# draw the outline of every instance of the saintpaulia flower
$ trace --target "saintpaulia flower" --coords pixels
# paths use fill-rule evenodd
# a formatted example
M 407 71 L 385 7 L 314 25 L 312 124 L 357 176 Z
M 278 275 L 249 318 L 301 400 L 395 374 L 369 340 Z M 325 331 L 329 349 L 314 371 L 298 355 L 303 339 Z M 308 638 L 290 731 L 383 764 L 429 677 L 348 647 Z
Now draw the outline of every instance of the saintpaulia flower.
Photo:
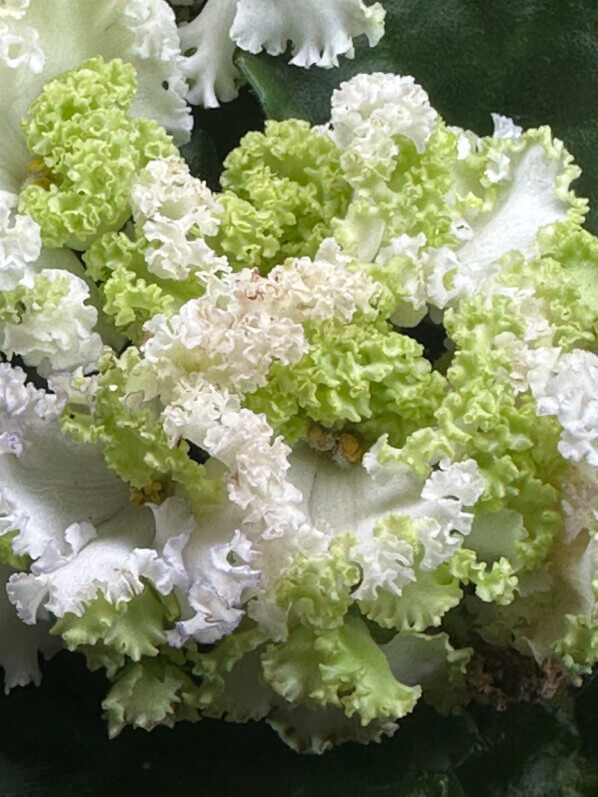
M 114 682 L 103 704 L 112 736 L 128 724 L 148 728 L 203 716 L 266 720 L 296 749 L 320 752 L 348 738 L 364 742 L 390 735 L 421 698 L 443 712 L 467 702 L 469 661 L 480 640 L 550 667 L 555 660 L 572 683 L 598 661 L 597 345 L 596 239 L 581 228 L 587 204 L 569 189 L 579 169 L 547 128 L 525 131 L 496 115 L 494 135 L 483 137 L 445 124 L 413 77 L 381 74 L 355 76 L 332 95 L 330 122 L 316 129 L 297 119 L 271 123 L 247 136 L 226 160 L 218 193 L 191 174 L 172 141 L 155 121 L 128 113 L 135 101 L 135 70 L 126 60 L 92 58 L 48 84 L 24 114 L 23 129 L 32 154 L 39 158 L 35 180 L 0 196 L 0 347 L 9 362 L 0 363 L 0 565 L 8 589 L 0 619 L 12 641 L 3 657 L 8 686 L 39 678 L 35 654 L 61 644 L 82 654 Z M 281 28 L 275 14 L 246 36 L 243 26 L 269 3 L 209 3 L 183 33 L 198 49 L 180 69 L 195 69 L 207 52 L 195 32 L 216 17 L 228 42 L 271 50 L 294 41 L 299 58 L 333 61 L 376 16 L 374 5 L 323 3 L 313 19 L 336 19 L 344 33 L 312 52 L 313 36 Z M 25 24 L 31 2 L 10 5 L 2 18 Z M 215 73 L 207 73 L 197 92 L 213 99 Z
M 254 54 L 263 50 L 272 55 L 284 54 L 290 42 L 292 57 L 289 63 L 306 68 L 314 65 L 325 68 L 338 66 L 339 56 L 354 57 L 353 38 L 363 34 L 367 35 L 370 46 L 377 44 L 384 32 L 384 11 L 380 3 L 366 6 L 362 0 L 326 0 L 320 3 L 312 0 L 299 6 L 291 0 L 276 0 L 208 0 L 197 17 L 179 29 L 184 55 L 183 70 L 190 82 L 189 101 L 212 107 L 237 96 L 241 76 L 232 59 L 236 46 Z M 180 0 L 173 5 L 188 5 Z
M 188 139 L 192 123 L 188 107 L 184 100 L 186 85 L 180 63 L 180 46 L 172 8 L 162 0 L 152 0 L 148 3 L 129 0 L 107 3 L 80 3 L 76 0 L 28 0 L 3 6 L 0 19 L 0 189 L 18 193 L 28 176 L 27 166 L 32 158 L 20 130 L 20 122 L 26 115 L 28 108 L 46 84 L 63 72 L 77 67 L 88 58 L 102 56 L 108 59 L 118 57 L 134 66 L 140 89 L 132 101 L 131 116 L 157 119 L 181 144 Z M 69 35 L 64 37 L 68 26 Z

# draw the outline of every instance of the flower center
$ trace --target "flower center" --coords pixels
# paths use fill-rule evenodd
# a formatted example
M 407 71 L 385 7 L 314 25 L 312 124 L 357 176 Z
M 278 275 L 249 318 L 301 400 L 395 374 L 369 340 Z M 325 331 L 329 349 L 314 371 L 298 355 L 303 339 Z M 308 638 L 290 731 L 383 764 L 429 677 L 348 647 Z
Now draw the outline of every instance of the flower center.
M 50 186 L 55 183 L 55 179 L 41 157 L 34 157 L 27 166 L 27 175 L 22 185 L 21 190 L 31 184 L 39 186 L 45 190 L 49 190 Z

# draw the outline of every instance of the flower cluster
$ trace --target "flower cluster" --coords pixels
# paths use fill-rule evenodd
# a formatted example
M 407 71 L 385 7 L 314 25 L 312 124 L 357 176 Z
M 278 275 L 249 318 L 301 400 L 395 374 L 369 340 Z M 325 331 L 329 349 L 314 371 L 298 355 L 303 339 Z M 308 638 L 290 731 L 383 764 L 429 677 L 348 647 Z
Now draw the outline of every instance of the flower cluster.
M 319 752 L 348 739 L 365 742 L 391 735 L 420 699 L 446 713 L 469 700 L 468 666 L 479 642 L 533 659 L 540 669 L 557 665 L 572 684 L 598 660 L 598 241 L 582 228 L 586 204 L 569 189 L 579 170 L 548 128 L 524 131 L 497 115 L 494 135 L 485 137 L 445 124 L 413 78 L 381 73 L 357 75 L 333 94 L 329 125 L 314 128 L 301 121 L 268 122 L 228 156 L 218 193 L 191 174 L 177 147 L 189 129 L 184 86 L 192 76 L 191 98 L 210 104 L 235 92 L 233 61 L 209 72 L 205 20 L 216 13 L 222 38 L 253 51 L 279 52 L 293 41 L 295 64 L 333 65 L 360 32 L 379 38 L 383 15 L 358 1 L 314 3 L 313 31 L 296 18 L 294 4 L 232 0 L 209 0 L 199 16 L 177 34 L 172 13 L 163 2 L 93 4 L 129 55 L 52 66 L 53 80 L 37 78 L 61 51 L 42 39 L 49 0 L 29 0 L 0 9 L 0 24 L 22 37 L 4 58 L 30 70 L 29 100 L 12 135 L 22 159 L 0 160 L 0 517 L 0 568 L 4 582 L 0 655 L 7 688 L 39 679 L 38 649 L 49 654 L 61 645 L 84 654 L 90 669 L 103 668 L 113 684 L 103 703 L 112 736 L 128 724 L 145 728 L 208 716 L 240 722 L 265 719 L 292 747 Z M 151 79 L 160 85 L 153 107 L 145 88 Z M 316 34 L 319 24 L 335 33 L 323 44 Z M 269 22 L 262 30 L 251 19 L 256 13 Z

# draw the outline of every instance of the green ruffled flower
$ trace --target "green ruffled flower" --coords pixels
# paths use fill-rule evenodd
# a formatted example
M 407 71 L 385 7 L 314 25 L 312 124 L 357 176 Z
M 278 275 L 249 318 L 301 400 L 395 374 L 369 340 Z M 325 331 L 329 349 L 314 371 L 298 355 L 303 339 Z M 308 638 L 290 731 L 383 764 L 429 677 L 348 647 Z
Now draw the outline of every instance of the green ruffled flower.
M 193 664 L 193 673 L 201 679 L 198 694 L 198 704 L 204 717 L 225 717 L 228 721 L 245 722 L 250 719 L 261 720 L 268 714 L 272 705 L 273 693 L 260 679 L 261 665 L 258 651 L 263 647 L 265 640 L 264 636 L 256 627 L 240 629 L 224 638 L 212 651 L 204 653 L 191 653 L 189 657 Z
M 224 190 L 218 200 L 225 210 L 218 235 L 209 242 L 218 253 L 228 255 L 233 268 L 257 267 L 264 276 L 273 267 L 289 257 L 314 256 L 322 240 L 331 235 L 333 218 L 344 216 L 352 194 L 352 189 L 342 176 L 339 151 L 329 137 L 318 133 L 305 121 L 289 120 L 283 122 L 267 121 L 265 133 L 250 132 L 242 140 L 240 145 L 228 155 L 220 182 Z
M 99 57 L 87 60 L 77 69 L 65 73 L 46 85 L 42 93 L 30 106 L 28 117 L 21 123 L 28 147 L 37 158 L 31 165 L 31 183 L 24 188 L 19 199 L 19 212 L 31 215 L 41 227 L 43 243 L 47 246 L 86 249 L 100 233 L 121 228 L 130 214 L 129 193 L 135 174 L 149 161 L 177 153 L 172 140 L 154 120 L 127 117 L 126 113 L 132 102 L 137 86 L 135 69 L 117 58 L 106 63 Z
M 341 707 L 347 716 L 359 715 L 363 726 L 378 718 L 400 718 L 412 710 L 421 693 L 421 687 L 401 684 L 392 675 L 386 657 L 371 637 L 363 621 L 349 614 L 341 627 L 317 633 L 301 625 L 291 631 L 286 642 L 269 645 L 262 656 L 263 676 L 272 689 L 287 701 L 293 703 L 300 701 L 310 706 L 322 707 L 331 706 Z
M 598 335 L 598 239 L 573 221 L 556 224 L 542 230 L 538 239 L 539 247 L 543 254 L 551 258 L 561 266 L 560 277 L 566 281 L 570 291 L 573 285 L 577 293 L 576 301 L 589 308 L 593 315 L 593 330 L 595 339 Z
M 131 485 L 133 501 L 140 504 L 150 501 L 159 503 L 166 497 L 180 490 L 197 516 L 218 504 L 222 486 L 219 480 L 209 478 L 204 466 L 190 459 L 188 445 L 184 440 L 172 449 L 169 445 L 159 417 L 148 408 L 138 407 L 134 401 L 127 399 L 127 378 L 140 360 L 139 352 L 131 346 L 119 359 L 109 353 L 100 359 L 100 370 L 91 405 L 72 402 L 66 406 L 61 419 L 62 430 L 79 442 L 101 442 L 106 463 L 125 481 Z
M 84 254 L 83 258 L 91 277 L 100 283 L 99 291 L 103 301 L 103 309 L 106 315 L 113 319 L 113 324 L 137 345 L 143 341 L 143 324 L 159 312 L 169 317 L 176 313 L 185 302 L 204 293 L 204 285 L 193 273 L 186 280 L 162 279 L 149 271 L 144 256 L 149 244 L 136 229 L 137 236 L 134 240 L 125 233 L 106 233 L 98 237 Z
M 102 704 L 105 718 L 108 722 L 109 735 L 111 739 L 119 734 L 126 725 L 142 728 L 148 731 L 160 725 L 172 727 L 179 721 L 196 721 L 200 719 L 199 709 L 198 685 L 185 669 L 186 660 L 183 652 L 169 647 L 163 647 L 158 656 L 152 658 L 143 657 L 138 661 L 131 661 L 115 676 L 114 683 Z
M 246 397 L 246 406 L 256 412 L 263 412 L 276 432 L 283 434 L 290 443 L 307 437 L 310 423 L 314 422 L 332 430 L 353 429 L 368 442 L 374 442 L 382 433 L 387 433 L 391 444 L 397 446 L 402 444 L 410 433 L 421 427 L 430 425 L 445 389 L 444 377 L 432 370 L 428 361 L 423 358 L 420 345 L 408 337 L 391 331 L 384 325 L 341 324 L 336 322 L 325 322 L 315 326 L 308 334 L 310 349 L 299 362 L 289 366 L 274 363 L 270 368 L 267 386 Z
M 534 569 L 545 559 L 553 543 L 563 531 L 564 523 L 561 501 L 561 486 L 568 466 L 557 451 L 561 428 L 555 417 L 537 415 L 535 400 L 528 391 L 517 392 L 509 377 L 513 364 L 507 352 L 493 343 L 498 334 L 509 332 L 520 338 L 524 331 L 524 320 L 510 311 L 511 300 L 506 296 L 477 296 L 461 302 L 458 311 L 449 310 L 445 315 L 445 325 L 452 339 L 461 347 L 455 354 L 447 373 L 450 390 L 435 415 L 441 430 L 454 445 L 476 460 L 486 483 L 486 490 L 480 501 L 485 511 L 512 510 L 521 515 L 527 536 L 516 543 L 521 567 Z
M 566 625 L 566 633 L 555 645 L 554 649 L 557 656 L 562 660 L 566 667 L 574 672 L 589 674 L 598 660 L 598 616 L 590 617 L 581 613 L 580 615 L 567 615 L 565 619 Z
M 165 631 L 179 615 L 179 608 L 175 596 L 162 596 L 148 586 L 144 591 L 127 602 L 117 605 L 110 602 L 99 592 L 97 598 L 88 604 L 81 616 L 68 613 L 54 622 L 51 633 L 61 636 L 69 650 L 83 653 L 91 670 L 103 668 L 111 679 L 128 661 L 139 662 L 144 657 L 154 657 L 159 655 L 161 646 L 166 644 Z
M 442 713 L 448 713 L 465 704 L 468 700 L 468 692 L 466 679 L 467 667 L 473 652 L 472 648 L 453 648 L 446 633 L 428 634 L 403 632 L 395 635 L 391 642 L 382 646 L 394 675 L 401 683 L 421 685 L 423 700 Z
M 462 596 L 459 580 L 452 572 L 449 564 L 445 563 L 432 571 L 416 569 L 416 580 L 403 587 L 400 597 L 386 589 L 379 590 L 376 600 L 360 601 L 359 606 L 364 615 L 384 628 L 393 628 L 399 631 L 407 631 L 422 632 L 430 628 L 439 626 L 444 615 L 458 604 Z
M 475 584 L 475 594 L 481 600 L 487 603 L 493 602 L 501 606 L 510 604 L 514 598 L 514 591 L 518 584 L 518 580 L 511 563 L 505 556 L 492 563 L 490 567 L 485 561 L 479 562 L 474 550 L 464 547 L 454 554 L 449 564 L 450 573 L 466 585 L 470 583 Z
M 278 605 L 286 613 L 288 625 L 293 626 L 297 624 L 317 630 L 324 630 L 342 625 L 345 616 L 353 601 L 351 590 L 359 583 L 360 575 L 358 567 L 346 561 L 341 550 L 332 551 L 330 557 L 308 557 L 300 554 L 282 573 L 274 588 Z

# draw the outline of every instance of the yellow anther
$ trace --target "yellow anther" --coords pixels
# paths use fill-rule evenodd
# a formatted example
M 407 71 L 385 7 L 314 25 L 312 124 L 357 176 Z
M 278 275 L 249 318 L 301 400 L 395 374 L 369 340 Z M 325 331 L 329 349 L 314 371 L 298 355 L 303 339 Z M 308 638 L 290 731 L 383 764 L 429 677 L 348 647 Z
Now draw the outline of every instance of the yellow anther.
M 130 487 L 130 499 L 133 504 L 140 507 L 148 503 L 160 504 L 170 495 L 170 490 L 164 485 L 157 481 L 153 481 L 149 484 L 141 488 Z
M 27 173 L 34 173 L 43 172 L 47 170 L 44 162 L 41 157 L 35 157 L 28 163 L 27 168 Z
M 36 185 L 47 191 L 54 182 L 52 175 L 41 157 L 35 157 L 27 164 L 27 171 L 28 175 L 23 183 L 22 188 L 24 188 L 28 185 Z
M 339 442 L 339 453 L 352 464 L 360 463 L 364 455 L 364 451 L 356 437 L 349 433 L 344 432 L 340 435 Z
M 317 425 L 312 425 L 309 430 L 308 437 L 309 446 L 319 451 L 331 451 L 334 447 L 336 443 L 334 435 Z

